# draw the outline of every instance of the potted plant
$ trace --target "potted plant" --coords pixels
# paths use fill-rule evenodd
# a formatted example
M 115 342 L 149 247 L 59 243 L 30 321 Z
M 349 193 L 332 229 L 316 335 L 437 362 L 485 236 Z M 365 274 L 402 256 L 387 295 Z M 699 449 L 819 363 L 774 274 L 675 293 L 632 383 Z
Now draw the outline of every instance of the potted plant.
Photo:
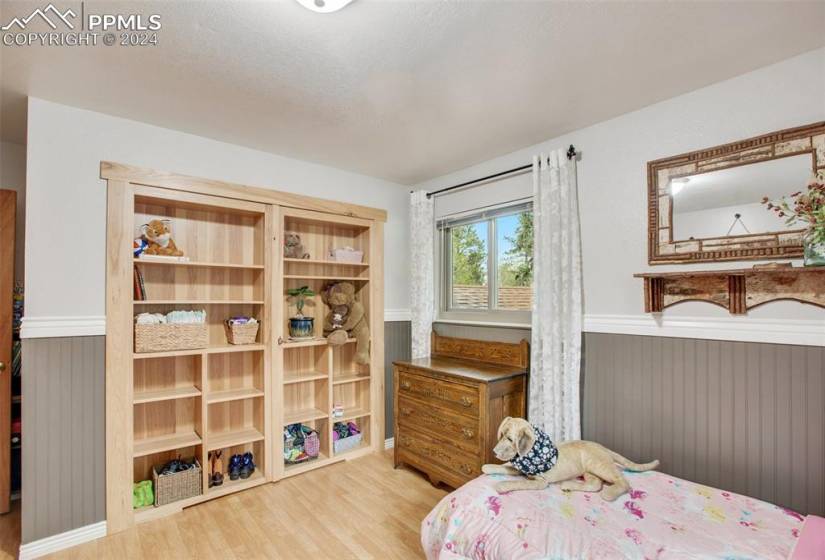
M 314 317 L 305 317 L 302 313 L 306 298 L 315 296 L 314 291 L 306 285 L 301 287 L 288 289 L 287 293 L 293 300 L 296 306 L 297 314 L 289 319 L 289 333 L 291 338 L 313 338 Z
M 825 266 L 825 181 L 815 178 L 808 183 L 806 191 L 799 191 L 790 195 L 790 201 L 783 198 L 778 201 L 771 201 L 768 197 L 764 197 L 762 201 L 769 211 L 773 211 L 778 217 L 785 219 L 786 225 L 792 225 L 798 222 L 807 224 L 803 239 L 805 266 Z

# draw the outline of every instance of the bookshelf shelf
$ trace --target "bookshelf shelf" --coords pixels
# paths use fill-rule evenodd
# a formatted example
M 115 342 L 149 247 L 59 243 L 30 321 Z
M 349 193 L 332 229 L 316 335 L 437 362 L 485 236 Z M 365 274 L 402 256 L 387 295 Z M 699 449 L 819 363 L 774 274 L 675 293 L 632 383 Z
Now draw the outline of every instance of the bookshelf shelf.
M 285 374 L 283 382 L 286 385 L 298 383 L 302 383 L 328 379 L 328 374 L 319 372 L 314 372 L 310 373 L 305 373 Z
M 201 391 L 196 387 L 191 386 L 187 387 L 176 387 L 165 389 L 135 392 L 134 395 L 134 404 L 141 404 L 186 398 L 196 397 L 201 395 Z
M 370 416 L 370 411 L 366 408 L 347 408 L 344 411 L 343 417 L 332 419 L 337 422 L 344 422 L 353 420 L 359 418 Z
M 139 439 L 135 439 L 133 456 L 136 458 L 161 452 L 190 447 L 201 444 L 201 437 L 193 431 L 185 433 L 175 433 L 161 436 Z
M 328 339 L 321 337 L 310 340 L 282 340 L 281 346 L 285 349 L 298 348 L 316 346 L 328 346 Z M 353 344 L 357 341 L 354 339 L 350 339 L 345 342 L 345 344 Z
M 365 268 L 369 266 L 367 262 L 357 263 L 340 261 L 317 259 L 306 259 L 284 258 L 284 263 L 286 263 L 332 266 L 349 267 L 358 267 Z
M 262 390 L 255 388 L 241 388 L 239 389 L 233 389 L 210 392 L 207 398 L 207 402 L 210 404 L 240 400 L 251 398 L 257 398 L 262 397 L 266 394 Z
M 224 482 L 219 486 L 212 487 L 207 490 L 207 494 L 210 499 L 222 496 L 243 490 L 249 489 L 267 482 L 265 475 L 261 470 L 256 469 L 255 472 L 246 479 L 239 479 L 234 481 L 230 480 L 228 476 L 224 476 Z
M 156 260 L 149 258 L 135 258 L 134 263 L 140 265 L 176 266 L 181 267 L 210 268 L 240 269 L 261 270 L 265 269 L 264 265 L 252 264 L 215 263 L 213 262 L 191 261 Z
M 250 428 L 241 429 L 224 432 L 220 432 L 209 436 L 207 440 L 209 451 L 233 447 L 264 440 L 264 434 L 256 428 Z
M 324 419 L 329 416 L 329 412 L 312 407 L 294 411 L 286 412 L 283 417 L 283 424 L 286 425 L 311 421 L 311 420 Z
M 291 274 L 289 275 L 284 275 L 284 279 L 293 279 L 316 280 L 332 280 L 356 282 L 368 282 L 370 278 L 355 277 L 351 277 L 336 275 L 297 275 Z
M 201 349 L 176 350 L 172 351 L 157 352 L 137 353 L 133 354 L 134 359 L 145 359 L 171 357 L 199 355 L 204 354 L 216 354 L 242 352 L 259 352 L 264 350 L 266 346 L 262 344 L 234 345 L 227 344 L 225 345 L 216 345 Z
M 368 375 L 350 374 L 352 375 L 345 375 L 336 377 L 333 381 L 333 385 L 337 385 L 360 382 L 370 381 L 371 377 Z
M 137 300 L 133 302 L 136 305 L 264 305 L 264 300 L 201 300 L 193 299 L 191 300 Z

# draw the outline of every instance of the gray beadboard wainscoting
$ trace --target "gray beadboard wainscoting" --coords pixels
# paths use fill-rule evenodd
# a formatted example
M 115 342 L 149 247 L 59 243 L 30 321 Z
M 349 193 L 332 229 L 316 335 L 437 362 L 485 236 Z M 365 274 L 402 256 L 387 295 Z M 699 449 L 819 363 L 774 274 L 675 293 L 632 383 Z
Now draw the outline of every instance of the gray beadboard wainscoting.
M 582 392 L 584 437 L 604 444 L 635 460 L 661 459 L 663 471 L 687 479 L 768 500 L 804 513 L 825 514 L 825 348 L 610 334 L 585 334 Z M 24 339 L 23 423 L 29 436 L 23 438 L 22 542 L 27 543 L 105 520 L 104 336 Z M 386 437 L 393 437 L 392 361 L 410 358 L 410 322 L 398 321 L 385 323 Z M 436 324 L 435 329 L 443 335 L 516 342 L 529 336 L 530 330 Z
M 28 543 L 105 520 L 105 377 L 104 372 L 105 336 L 82 336 L 68 338 L 32 338 L 23 340 L 23 388 L 22 424 L 25 428 L 22 443 L 22 543 Z
M 411 355 L 411 323 L 407 321 L 397 321 L 393 322 L 385 322 L 385 438 L 393 438 L 394 422 L 393 397 L 394 391 L 392 362 L 399 360 L 409 360 Z
M 589 333 L 585 334 L 583 394 L 583 437 L 603 444 L 635 461 L 648 461 L 657 457 L 661 462 L 660 470 L 678 477 L 762 499 L 805 513 L 825 515 L 825 348 L 820 347 Z

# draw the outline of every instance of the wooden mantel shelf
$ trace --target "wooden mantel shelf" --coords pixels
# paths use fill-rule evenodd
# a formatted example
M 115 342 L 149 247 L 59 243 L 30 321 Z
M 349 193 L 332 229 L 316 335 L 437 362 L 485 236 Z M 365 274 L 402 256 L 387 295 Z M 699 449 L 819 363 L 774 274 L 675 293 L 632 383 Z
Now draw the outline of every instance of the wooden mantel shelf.
M 704 301 L 718 305 L 728 310 L 732 314 L 745 314 L 748 310 L 768 302 L 779 300 L 792 300 L 825 307 L 825 267 L 758 266 L 744 269 L 666 272 L 659 273 L 651 272 L 633 275 L 644 280 L 645 300 L 645 313 L 657 313 L 670 306 L 687 301 Z

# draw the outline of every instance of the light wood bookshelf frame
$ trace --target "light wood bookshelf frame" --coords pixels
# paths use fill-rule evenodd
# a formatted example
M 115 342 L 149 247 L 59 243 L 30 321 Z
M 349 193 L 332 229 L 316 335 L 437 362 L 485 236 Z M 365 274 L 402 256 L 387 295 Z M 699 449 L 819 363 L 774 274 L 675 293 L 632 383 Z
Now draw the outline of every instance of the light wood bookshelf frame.
M 383 248 L 383 210 L 101 161 L 101 176 L 107 184 L 106 347 L 106 500 L 108 533 L 116 533 L 139 522 L 158 518 L 202 502 L 381 449 L 384 441 Z M 371 334 L 370 365 L 353 366 L 354 343 L 332 349 L 325 339 L 282 344 L 287 338 L 285 289 L 291 283 L 307 281 L 316 287 L 334 279 L 352 281 L 367 312 Z M 133 316 L 139 312 L 207 308 L 209 346 L 203 349 L 142 353 L 133 351 Z M 203 469 L 203 494 L 160 507 L 132 508 L 132 482 L 145 478 L 151 467 L 178 455 L 197 457 Z M 311 260 L 283 259 L 283 225 L 292 220 L 325 224 L 334 230 L 357 232 L 356 246 L 365 250 L 364 263 L 340 263 L 325 256 L 327 238 L 316 239 Z M 132 244 L 137 226 L 148 214 L 173 218 L 173 238 L 191 260 L 187 262 L 159 262 L 133 258 Z M 303 421 L 320 431 L 323 459 L 284 468 L 282 428 L 291 420 Z M 208 454 L 212 449 L 224 449 L 224 465 L 231 454 L 253 450 L 258 468 L 251 478 L 208 488 Z M 332 451 L 333 398 L 344 395 L 352 404 L 343 420 L 357 419 L 367 440 L 361 447 L 338 457 Z M 220 324 L 224 318 L 243 313 L 262 319 L 257 343 L 235 347 L 227 343 Z M 141 268 L 151 300 L 133 301 L 133 267 Z M 319 328 L 325 311 L 319 298 L 317 309 Z M 301 401 L 310 399 L 315 405 L 299 413 Z M 242 235 L 242 243 L 226 241 L 234 235 Z

